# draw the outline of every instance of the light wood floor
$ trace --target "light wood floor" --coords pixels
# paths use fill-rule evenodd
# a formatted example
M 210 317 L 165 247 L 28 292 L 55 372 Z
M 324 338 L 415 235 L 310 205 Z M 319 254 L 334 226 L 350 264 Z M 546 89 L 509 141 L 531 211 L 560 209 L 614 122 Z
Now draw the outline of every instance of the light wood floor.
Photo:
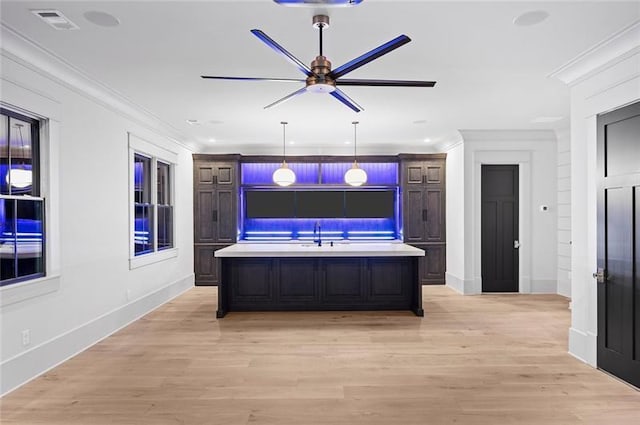
M 567 300 L 559 296 L 527 295 L 505 295 L 461 296 L 444 287 L 424 287 L 425 318 L 421 319 L 404 312 L 352 313 L 232 313 L 222 320 L 215 320 L 216 289 L 198 287 L 190 291 L 90 349 L 1 399 L 1 424 L 58 424 L 63 425 L 144 424 L 282 424 L 286 425 L 335 424 L 407 425 L 474 424 L 506 425 L 515 424 L 569 425 L 574 424 L 640 424 L 640 393 L 567 355 L 567 335 L 570 321 Z

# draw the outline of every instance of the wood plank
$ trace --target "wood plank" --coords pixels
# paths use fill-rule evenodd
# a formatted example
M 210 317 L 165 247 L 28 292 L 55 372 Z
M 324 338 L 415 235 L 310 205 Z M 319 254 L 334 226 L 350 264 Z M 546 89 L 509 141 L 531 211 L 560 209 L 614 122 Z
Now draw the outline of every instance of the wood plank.
M 460 296 L 443 286 L 424 287 L 425 318 L 417 318 L 410 312 L 310 312 L 230 313 L 224 320 L 215 320 L 217 287 L 197 287 L 70 360 L 1 399 L 0 420 L 1 424 L 48 424 L 61 425 L 112 424 L 161 425 L 168 424 L 324 424 L 350 425 L 369 424 L 542 424 L 549 425 L 593 424 L 635 424 L 640 406 L 640 393 L 607 375 L 584 364 L 567 354 L 567 332 L 571 322 L 567 298 L 551 295 L 504 295 Z

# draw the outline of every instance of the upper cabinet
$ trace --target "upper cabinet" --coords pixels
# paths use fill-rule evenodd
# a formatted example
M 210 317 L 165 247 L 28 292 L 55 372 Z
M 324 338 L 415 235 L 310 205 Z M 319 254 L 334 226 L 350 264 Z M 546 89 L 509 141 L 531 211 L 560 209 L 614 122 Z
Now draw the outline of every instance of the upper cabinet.
M 403 233 L 405 242 L 414 243 L 437 243 L 446 241 L 445 224 L 445 155 L 426 155 L 422 158 L 416 155 L 408 159 L 402 159 L 401 164 L 403 203 Z
M 431 159 L 429 160 L 420 161 L 414 160 L 407 160 L 402 162 L 403 178 L 403 183 L 407 185 L 423 185 L 427 184 L 432 185 L 440 185 L 444 186 L 445 174 L 445 159 Z

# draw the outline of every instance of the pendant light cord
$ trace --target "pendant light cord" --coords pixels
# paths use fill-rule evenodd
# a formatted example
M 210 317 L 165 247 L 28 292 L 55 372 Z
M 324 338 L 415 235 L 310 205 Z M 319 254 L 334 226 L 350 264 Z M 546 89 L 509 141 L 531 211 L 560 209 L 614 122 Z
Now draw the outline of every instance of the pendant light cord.
M 319 55 L 322 56 L 323 56 L 323 29 L 324 25 L 325 24 L 321 23 L 319 25 Z
M 359 124 L 358 120 L 351 123 L 354 125 L 354 162 L 356 162 L 357 154 L 357 134 L 356 132 L 357 124 Z
M 283 127 L 283 163 L 285 162 L 286 154 L 285 156 L 286 142 L 286 125 L 289 123 L 285 122 L 281 122 L 281 123 Z

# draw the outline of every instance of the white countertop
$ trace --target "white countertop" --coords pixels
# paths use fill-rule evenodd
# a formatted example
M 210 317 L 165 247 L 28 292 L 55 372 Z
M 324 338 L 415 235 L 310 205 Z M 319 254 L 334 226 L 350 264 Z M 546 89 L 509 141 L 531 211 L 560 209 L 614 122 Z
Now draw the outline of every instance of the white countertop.
M 325 242 L 319 247 L 311 242 L 301 243 L 293 242 L 289 243 L 238 243 L 215 251 L 215 257 L 341 257 L 387 257 L 410 256 L 425 256 L 424 250 L 399 242 L 373 242 L 369 243 L 361 242 L 347 243 L 343 242 L 335 243 L 332 247 L 329 242 Z

